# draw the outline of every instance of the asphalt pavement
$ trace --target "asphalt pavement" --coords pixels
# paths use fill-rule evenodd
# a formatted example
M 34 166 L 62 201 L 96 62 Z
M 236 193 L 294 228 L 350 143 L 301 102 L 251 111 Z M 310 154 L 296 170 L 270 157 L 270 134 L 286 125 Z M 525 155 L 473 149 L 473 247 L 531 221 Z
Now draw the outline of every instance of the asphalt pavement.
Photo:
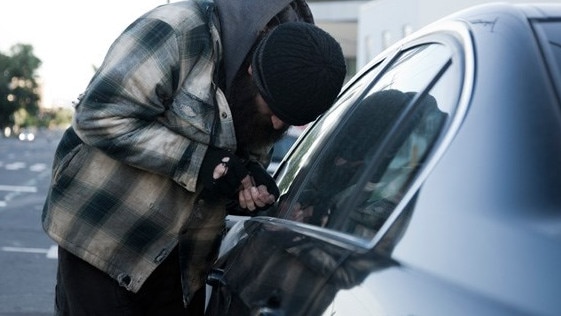
M 57 255 L 55 244 L 43 231 L 41 225 L 41 213 L 50 180 L 52 159 L 62 131 L 37 131 L 34 141 L 21 141 L 14 137 L 8 138 L 0 136 L 0 316 L 34 316 L 53 315 Z

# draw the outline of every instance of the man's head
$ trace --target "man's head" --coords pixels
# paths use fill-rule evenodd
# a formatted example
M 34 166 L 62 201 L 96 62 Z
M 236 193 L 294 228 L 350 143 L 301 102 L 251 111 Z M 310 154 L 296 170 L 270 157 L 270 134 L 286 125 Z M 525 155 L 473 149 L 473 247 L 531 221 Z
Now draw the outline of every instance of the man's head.
M 259 148 L 268 146 L 281 139 L 289 127 L 289 125 L 285 125 L 280 127 L 275 127 L 271 117 L 272 113 L 268 107 L 259 102 L 259 93 L 255 84 L 252 80 L 251 75 L 246 72 L 245 75 L 240 75 L 233 82 L 232 93 L 228 100 L 233 118 L 238 148 L 243 151 L 248 151 Z
M 304 125 L 314 120 L 331 106 L 338 94 L 343 84 L 346 73 L 346 66 L 341 47 L 333 37 L 315 25 L 301 22 L 290 22 L 279 25 L 260 41 L 253 55 L 251 66 L 251 73 L 261 96 L 275 115 L 288 125 Z
M 304 125 L 314 120 L 331 106 L 342 86 L 346 72 L 346 66 L 340 45 L 328 33 L 309 23 L 297 22 L 288 22 L 282 24 L 260 38 L 245 63 L 246 71 L 240 71 L 233 83 L 229 100 L 233 115 L 239 147 L 246 148 L 259 147 L 269 145 L 281 138 L 290 125 Z

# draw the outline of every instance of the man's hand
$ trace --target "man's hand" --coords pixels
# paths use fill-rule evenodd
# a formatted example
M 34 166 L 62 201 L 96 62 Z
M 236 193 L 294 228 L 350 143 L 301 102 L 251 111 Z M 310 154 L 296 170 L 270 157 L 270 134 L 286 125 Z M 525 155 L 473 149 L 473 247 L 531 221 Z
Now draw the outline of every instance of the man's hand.
M 244 164 L 241 159 L 230 152 L 225 150 L 209 147 L 202 164 L 199 173 L 199 180 L 204 184 L 203 196 L 210 198 L 213 196 L 220 195 L 227 198 L 238 199 L 239 207 L 250 211 L 262 210 L 275 202 L 279 194 L 279 190 L 274 180 L 260 164 L 251 161 Z
M 248 175 L 242 181 L 242 188 L 239 193 L 239 205 L 242 209 L 246 209 L 250 211 L 253 211 L 265 208 L 276 201 L 276 196 L 268 191 L 266 186 L 262 184 L 256 186 L 253 178 Z
M 249 176 L 244 178 L 242 181 L 243 187 L 239 195 L 239 204 L 242 209 L 247 209 L 251 211 L 260 210 L 264 209 L 275 202 L 279 195 L 279 190 L 274 180 L 268 172 L 256 161 L 247 161 L 246 166 L 249 172 Z
M 199 179 L 205 187 L 204 193 L 206 196 L 219 195 L 229 198 L 234 198 L 242 184 L 242 180 L 248 176 L 249 172 L 240 159 L 232 153 L 226 150 L 209 147 L 205 156 L 199 172 Z

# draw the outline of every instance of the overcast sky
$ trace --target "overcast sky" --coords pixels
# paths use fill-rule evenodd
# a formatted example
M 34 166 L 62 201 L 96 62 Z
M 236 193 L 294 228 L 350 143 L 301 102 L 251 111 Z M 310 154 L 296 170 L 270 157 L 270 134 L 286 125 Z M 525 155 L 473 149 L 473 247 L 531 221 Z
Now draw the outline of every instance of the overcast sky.
M 155 6 L 166 3 L 166 0 L 3 0 L 0 4 L 0 52 L 8 54 L 11 46 L 18 43 L 31 44 L 34 48 L 34 54 L 43 61 L 38 73 L 43 81 L 43 104 L 47 106 L 63 104 L 69 105 L 85 88 L 93 73 L 93 66 L 99 66 L 108 48 L 113 41 L 134 19 Z

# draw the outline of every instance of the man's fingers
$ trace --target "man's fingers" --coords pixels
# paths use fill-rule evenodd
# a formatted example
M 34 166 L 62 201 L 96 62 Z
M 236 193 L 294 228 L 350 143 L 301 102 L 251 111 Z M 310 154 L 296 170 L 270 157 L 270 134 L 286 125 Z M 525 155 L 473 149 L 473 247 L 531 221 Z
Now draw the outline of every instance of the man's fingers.
M 257 188 L 257 189 L 259 193 L 260 199 L 265 205 L 269 204 L 273 204 L 275 202 L 276 198 L 274 195 L 269 192 L 268 191 L 266 186 L 264 185 L 259 185 Z
M 262 191 L 255 187 L 252 187 L 250 190 L 252 200 L 257 207 L 262 207 L 272 203 L 268 203 L 268 198 L 267 196 L 268 194 L 265 189 L 265 194 L 262 193 Z
M 239 198 L 240 206 L 249 210 L 252 211 L 256 209 L 256 206 L 252 196 L 251 189 L 253 188 L 251 187 L 248 189 L 242 189 L 239 194 Z
M 222 177 L 226 174 L 228 169 L 227 166 L 223 163 L 221 163 L 216 166 L 213 172 L 213 179 L 218 179 Z
M 253 187 L 253 182 L 252 178 L 248 175 L 241 180 L 241 183 L 244 190 L 247 189 L 251 189 L 249 188 Z
M 264 207 L 274 203 L 276 199 L 276 197 L 268 192 L 267 187 L 264 185 L 254 186 L 253 179 L 249 176 L 247 176 L 242 179 L 241 184 L 241 188 L 238 196 L 239 200 L 239 204 L 241 208 L 247 209 L 253 211 L 258 208 Z

